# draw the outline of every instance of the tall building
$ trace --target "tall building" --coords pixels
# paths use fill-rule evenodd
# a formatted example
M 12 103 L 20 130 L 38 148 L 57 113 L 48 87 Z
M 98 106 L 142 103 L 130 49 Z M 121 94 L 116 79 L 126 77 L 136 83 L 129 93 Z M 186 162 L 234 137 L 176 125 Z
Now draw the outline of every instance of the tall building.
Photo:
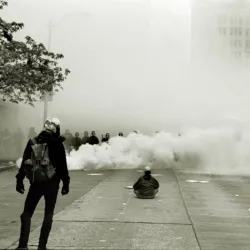
M 213 62 L 214 60 L 219 61 L 232 60 L 232 62 L 241 63 L 246 65 L 250 65 L 250 0 L 231 0 L 225 1 L 219 0 L 194 0 L 192 4 L 191 25 L 191 54 L 193 62 L 197 61 L 210 60 Z

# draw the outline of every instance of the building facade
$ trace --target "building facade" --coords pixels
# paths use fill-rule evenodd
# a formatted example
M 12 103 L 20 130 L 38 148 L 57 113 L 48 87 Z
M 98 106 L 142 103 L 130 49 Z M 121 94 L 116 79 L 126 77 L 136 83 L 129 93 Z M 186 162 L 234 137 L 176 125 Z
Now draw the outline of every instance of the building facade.
M 235 63 L 249 65 L 250 59 L 250 0 L 244 0 L 219 1 L 211 0 L 194 0 L 192 4 L 191 23 L 191 51 L 192 61 L 203 61 L 201 60 L 221 61 L 230 60 Z

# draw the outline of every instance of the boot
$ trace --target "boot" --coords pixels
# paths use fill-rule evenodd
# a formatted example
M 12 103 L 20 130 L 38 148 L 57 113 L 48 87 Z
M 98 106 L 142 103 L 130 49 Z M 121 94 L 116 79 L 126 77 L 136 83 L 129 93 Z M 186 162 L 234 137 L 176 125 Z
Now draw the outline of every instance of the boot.
M 28 250 L 28 247 L 19 247 L 19 246 L 14 250 Z

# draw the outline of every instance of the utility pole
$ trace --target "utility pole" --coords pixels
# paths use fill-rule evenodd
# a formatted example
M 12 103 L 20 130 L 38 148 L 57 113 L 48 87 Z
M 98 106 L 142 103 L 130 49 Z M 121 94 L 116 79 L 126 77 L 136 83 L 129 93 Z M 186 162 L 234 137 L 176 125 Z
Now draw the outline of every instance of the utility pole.
M 44 124 L 47 118 L 48 112 L 48 97 L 49 93 L 47 91 L 44 95 L 44 117 L 43 122 Z M 53 27 L 52 20 L 51 20 L 48 27 L 49 29 L 48 45 L 48 51 L 50 52 L 51 47 L 51 43 L 52 27 Z
M 48 42 L 48 49 L 47 49 L 50 53 L 51 47 L 52 35 L 52 31 L 53 27 L 57 27 L 63 20 L 64 19 L 73 16 L 79 15 L 85 18 L 91 16 L 91 14 L 87 12 L 81 12 L 77 13 L 70 13 L 66 15 L 62 16 L 61 20 L 57 23 L 55 24 L 54 22 L 54 25 L 52 20 L 50 20 L 48 27 L 49 31 Z M 48 110 L 49 94 L 47 91 L 44 95 L 44 118 L 43 120 L 44 124 L 47 118 L 48 112 Z

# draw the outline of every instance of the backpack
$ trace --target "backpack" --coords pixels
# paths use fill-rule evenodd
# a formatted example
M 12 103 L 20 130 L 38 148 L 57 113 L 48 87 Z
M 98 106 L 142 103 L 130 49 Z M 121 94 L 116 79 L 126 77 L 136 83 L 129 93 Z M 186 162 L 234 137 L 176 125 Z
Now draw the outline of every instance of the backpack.
M 26 169 L 26 174 L 27 180 L 28 178 L 31 183 L 40 183 L 45 182 L 51 179 L 55 174 L 55 169 L 52 165 L 49 159 L 48 143 L 38 144 L 35 138 L 33 139 L 32 139 L 31 140 L 33 144 L 32 146 L 31 161 L 32 164 L 27 168 Z

